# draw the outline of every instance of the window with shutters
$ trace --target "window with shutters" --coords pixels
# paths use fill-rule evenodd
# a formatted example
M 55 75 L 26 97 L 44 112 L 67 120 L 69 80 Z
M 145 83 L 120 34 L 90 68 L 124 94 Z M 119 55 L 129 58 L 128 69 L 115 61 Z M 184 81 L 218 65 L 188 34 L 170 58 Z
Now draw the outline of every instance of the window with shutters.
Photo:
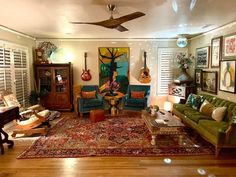
M 158 48 L 158 82 L 157 91 L 157 95 L 162 96 L 168 95 L 168 84 L 172 83 L 174 78 L 173 74 L 174 64 L 174 58 L 176 55 L 176 54 L 181 52 L 186 53 L 188 52 L 188 50 L 184 48 Z
M 29 93 L 30 89 L 29 80 L 29 69 L 27 61 L 28 61 L 28 49 L 24 47 L 20 46 L 10 43 L 4 41 L 0 41 L 0 91 L 5 90 L 7 90 L 13 92 L 22 106 L 28 106 L 29 100 Z M 0 101 L 0 105 L 4 105 L 2 101 Z

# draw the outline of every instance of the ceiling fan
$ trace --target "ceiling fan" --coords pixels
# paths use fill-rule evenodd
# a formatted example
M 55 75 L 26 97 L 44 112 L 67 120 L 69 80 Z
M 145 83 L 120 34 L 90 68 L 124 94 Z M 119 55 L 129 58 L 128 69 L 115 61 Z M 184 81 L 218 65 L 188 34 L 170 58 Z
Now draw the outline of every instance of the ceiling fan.
M 117 18 L 113 18 L 113 13 L 116 7 L 116 5 L 110 4 L 109 3 L 108 7 L 111 14 L 110 18 L 106 20 L 97 22 L 69 22 L 72 24 L 86 24 L 102 26 L 103 27 L 112 29 L 116 29 L 121 32 L 128 31 L 128 29 L 121 25 L 123 23 L 140 17 L 145 15 L 144 13 L 140 12 L 136 12 Z

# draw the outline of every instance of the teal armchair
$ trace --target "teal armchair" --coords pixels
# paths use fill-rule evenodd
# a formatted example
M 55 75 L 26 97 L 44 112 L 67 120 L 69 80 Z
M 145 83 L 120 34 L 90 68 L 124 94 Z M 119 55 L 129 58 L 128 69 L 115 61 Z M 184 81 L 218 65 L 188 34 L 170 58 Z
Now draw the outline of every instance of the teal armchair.
M 99 92 L 98 86 L 96 85 L 86 85 L 81 88 L 81 94 L 83 91 L 88 92 L 95 91 L 95 98 L 83 98 L 81 95 L 78 99 L 78 113 L 82 116 L 84 112 L 85 113 L 89 112 L 91 110 L 99 109 L 103 109 L 104 107 L 104 101 L 103 97 Z
M 150 93 L 150 86 L 148 85 L 129 85 L 127 91 L 127 92 L 123 98 L 122 97 L 123 107 L 124 105 L 123 109 L 128 110 L 142 110 L 146 108 L 147 106 L 148 100 Z M 133 98 L 131 95 L 132 92 L 143 92 L 144 94 L 142 98 Z

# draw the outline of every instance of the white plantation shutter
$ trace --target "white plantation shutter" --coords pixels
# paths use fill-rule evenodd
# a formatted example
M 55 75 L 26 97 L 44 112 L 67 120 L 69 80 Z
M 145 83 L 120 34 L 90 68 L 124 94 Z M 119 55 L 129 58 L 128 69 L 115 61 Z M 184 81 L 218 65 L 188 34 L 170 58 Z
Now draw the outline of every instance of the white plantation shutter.
M 27 61 L 28 53 L 26 48 L 9 43 L 2 41 L 0 41 L 0 91 L 5 90 L 12 91 L 16 96 L 18 100 L 22 106 L 28 106 L 29 102 L 29 93 L 30 89 L 29 82 L 29 70 Z M 2 101 L 0 101 L 0 105 L 4 105 Z
M 157 94 L 158 95 L 168 95 L 168 84 L 172 83 L 173 81 L 174 75 L 173 77 L 174 62 L 174 57 L 175 57 L 177 53 L 184 52 L 182 53 L 187 53 L 187 49 L 183 48 L 158 48 L 158 84 L 157 89 L 158 87 Z

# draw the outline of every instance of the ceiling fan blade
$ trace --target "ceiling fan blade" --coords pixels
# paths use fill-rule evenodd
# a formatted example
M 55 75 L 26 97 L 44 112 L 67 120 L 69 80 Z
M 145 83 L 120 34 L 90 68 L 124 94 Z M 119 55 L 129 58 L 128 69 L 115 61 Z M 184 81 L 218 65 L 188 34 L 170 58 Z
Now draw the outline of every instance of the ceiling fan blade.
M 140 12 L 136 12 L 129 14 L 115 19 L 118 20 L 120 23 L 121 24 L 128 21 L 141 17 L 145 15 L 144 13 Z
M 128 29 L 121 25 L 118 26 L 114 29 L 116 29 L 121 32 L 128 31 Z

